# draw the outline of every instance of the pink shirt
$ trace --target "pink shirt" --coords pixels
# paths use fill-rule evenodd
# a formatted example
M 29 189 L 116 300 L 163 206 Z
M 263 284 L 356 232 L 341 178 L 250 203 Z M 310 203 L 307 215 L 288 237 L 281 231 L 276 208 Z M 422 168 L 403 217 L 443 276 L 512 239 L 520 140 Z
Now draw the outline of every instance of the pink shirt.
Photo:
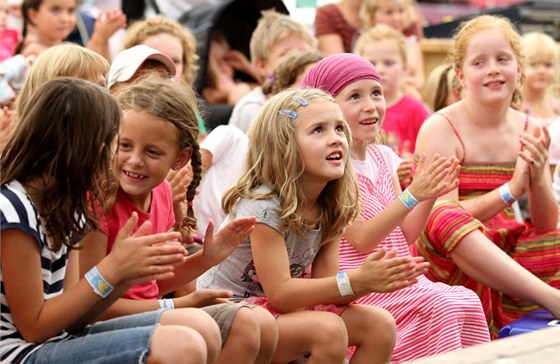
M 402 157 L 403 145 L 403 141 L 410 141 L 410 146 L 409 152 L 413 153 L 415 149 L 415 143 L 420 127 L 429 115 L 429 112 L 422 102 L 408 95 L 404 95 L 397 103 L 387 108 L 384 122 L 382 128 L 387 135 L 387 144 Z
M 152 199 L 149 213 L 140 210 L 127 198 L 123 192 L 119 189 L 116 202 L 112 210 L 103 215 L 99 221 L 99 229 L 108 236 L 107 255 L 111 250 L 117 234 L 132 214 L 134 212 L 138 213 L 139 220 L 134 232 L 146 221 L 150 221 L 153 224 L 149 234 L 165 232 L 170 230 L 173 226 L 175 222 L 171 190 L 168 182 L 166 180 L 152 191 Z M 122 297 L 123 298 L 142 300 L 149 299 L 157 299 L 159 294 L 159 289 L 156 280 L 131 287 Z

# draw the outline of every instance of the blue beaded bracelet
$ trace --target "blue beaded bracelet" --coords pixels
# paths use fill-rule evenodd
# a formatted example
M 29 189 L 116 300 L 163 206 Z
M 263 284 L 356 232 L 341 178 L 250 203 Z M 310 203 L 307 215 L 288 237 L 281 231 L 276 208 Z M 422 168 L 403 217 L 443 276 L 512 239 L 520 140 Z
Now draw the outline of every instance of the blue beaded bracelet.
M 406 188 L 399 196 L 399 198 L 404 205 L 409 209 L 413 209 L 419 202 L 410 192 L 408 188 Z
M 506 205 L 511 205 L 516 199 L 512 194 L 509 187 L 509 182 L 507 182 L 500 186 L 498 190 L 501 198 Z
M 90 285 L 93 289 L 94 293 L 95 293 L 103 299 L 105 299 L 113 290 L 113 286 L 109 284 L 99 272 L 95 266 L 85 274 L 85 279 Z

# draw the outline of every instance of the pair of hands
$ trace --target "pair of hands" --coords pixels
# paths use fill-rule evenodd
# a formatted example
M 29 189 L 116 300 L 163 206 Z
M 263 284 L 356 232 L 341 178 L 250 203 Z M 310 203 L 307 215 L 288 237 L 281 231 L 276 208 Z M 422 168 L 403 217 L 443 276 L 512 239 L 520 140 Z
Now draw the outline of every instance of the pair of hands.
M 397 251 L 394 249 L 388 251 L 382 248 L 367 257 L 360 267 L 350 272 L 348 272 L 352 287 L 356 294 L 366 294 L 372 292 L 383 293 L 392 292 L 409 286 L 416 283 L 418 277 L 427 271 L 429 264 L 421 257 L 405 256 L 407 257 L 397 257 Z
M 513 196 L 517 198 L 529 191 L 531 184 L 542 182 L 546 175 L 545 171 L 549 168 L 548 161 L 548 151 L 550 144 L 550 136 L 546 127 L 535 127 L 532 134 L 524 132 L 520 134 L 519 142 L 521 146 L 518 155 L 514 172 L 509 186 Z
M 410 192 L 419 202 L 424 200 L 435 199 L 440 196 L 444 195 L 458 187 L 459 182 L 458 177 L 460 169 L 459 160 L 455 157 L 442 157 L 436 153 L 429 161 L 425 153 L 421 153 L 418 158 L 415 175 L 413 180 L 408 188 Z
M 177 232 L 170 232 L 155 234 L 150 234 L 151 222 L 145 222 L 133 233 L 138 223 L 138 215 L 134 212 L 116 236 L 115 243 L 109 255 L 100 262 L 98 268 L 102 271 L 102 275 L 112 284 L 125 284 L 129 286 L 153 280 L 173 279 L 175 268 L 183 263 L 188 254 L 181 242 L 181 234 Z M 204 258 L 212 265 L 219 263 L 235 250 L 242 240 L 246 238 L 253 231 L 256 221 L 256 217 L 244 217 L 231 221 L 214 234 L 212 222 L 207 228 L 204 246 L 202 253 Z

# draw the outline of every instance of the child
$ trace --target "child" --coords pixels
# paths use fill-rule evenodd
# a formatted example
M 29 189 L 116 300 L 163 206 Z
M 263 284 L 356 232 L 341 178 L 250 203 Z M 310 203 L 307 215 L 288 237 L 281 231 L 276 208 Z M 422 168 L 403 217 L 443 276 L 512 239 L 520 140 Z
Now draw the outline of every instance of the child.
M 22 38 L 16 49 L 16 54 L 20 53 L 25 56 L 33 55 L 37 56 L 49 47 L 63 43 L 74 29 L 77 21 L 76 14 L 76 0 L 24 0 L 22 4 L 23 25 Z M 115 17 L 116 21 L 101 21 L 95 24 L 94 32 L 87 47 L 99 53 L 107 59 L 110 59 L 109 42 L 109 38 L 118 30 L 125 26 L 126 19 L 122 14 Z
M 136 22 L 127 29 L 127 34 L 124 45 L 124 49 L 128 49 L 138 45 L 145 45 L 160 52 L 168 57 L 173 61 L 175 68 L 174 79 L 177 81 L 182 80 L 192 86 L 198 70 L 198 56 L 196 52 L 196 42 L 194 36 L 187 28 L 183 27 L 175 21 L 161 16 L 156 16 L 148 19 Z
M 8 0 L 0 0 L 0 62 L 5 60 L 14 55 L 16 46 L 17 46 L 19 37 L 19 33 L 17 29 L 12 28 L 8 21 L 9 15 Z
M 452 63 L 444 63 L 434 68 L 428 76 L 425 89 L 425 99 L 428 106 L 432 112 L 436 112 L 451 104 L 460 100 L 461 98 L 461 87 L 455 75 L 455 71 Z
M 112 148 L 122 114 L 115 100 L 100 86 L 79 79 L 59 78 L 48 82 L 38 89 L 26 108 L 20 110 L 18 127 L 0 158 L 2 173 L 0 180 L 1 293 L 0 360 L 12 363 L 33 362 L 37 363 L 106 362 L 175 362 L 206 363 L 208 356 L 215 356 L 220 339 L 218 327 L 206 313 L 196 309 L 162 310 L 86 326 L 108 307 L 133 284 L 139 284 L 154 278 L 173 278 L 175 265 L 182 261 L 186 252 L 181 245 L 173 241 L 181 237 L 175 232 L 149 235 L 150 223 L 142 224 L 133 235 L 139 216 L 134 213 L 117 235 L 113 251 L 86 274 L 85 279 L 79 279 L 75 244 L 88 230 L 97 228 L 97 218 L 88 209 L 88 204 L 98 201 L 100 181 L 112 178 L 109 166 Z
M 308 50 L 316 48 L 317 42 L 304 25 L 294 20 L 290 16 L 271 11 L 263 11 L 256 27 L 251 36 L 250 46 L 251 60 L 263 80 L 271 76 L 276 66 L 290 50 Z M 246 133 L 266 99 L 262 87 L 258 86 L 236 103 L 228 124 L 236 126 Z
M 379 24 L 384 24 L 389 26 L 404 35 L 405 30 L 409 27 L 410 23 L 409 14 L 413 5 L 407 0 L 363 0 L 360 9 L 360 15 L 364 28 L 368 29 L 373 26 Z M 407 93 L 419 98 L 419 91 L 423 87 L 425 79 L 423 53 L 417 35 L 407 36 L 406 46 L 408 57 L 407 77 L 404 81 L 403 85 L 404 89 Z
M 350 363 L 384 363 L 390 360 L 394 337 L 394 321 L 387 312 L 372 306 L 347 304 L 373 291 L 388 292 L 409 286 L 424 269 L 424 263 L 411 257 L 395 258 L 396 252 L 381 250 L 367 258 L 362 266 L 347 272 L 338 272 L 338 244 L 342 230 L 357 212 L 357 187 L 352 168 L 347 163 L 349 156 L 349 131 L 340 109 L 332 98 L 320 90 L 295 88 L 283 91 L 270 98 L 261 111 L 249 133 L 249 147 L 242 177 L 224 196 L 223 207 L 229 218 L 256 215 L 257 223 L 255 229 L 228 258 L 202 275 L 197 281 L 198 288 L 232 289 L 234 301 L 244 300 L 267 307 L 277 318 L 279 341 L 273 362 L 288 362 L 309 352 L 309 361 L 315 363 L 341 363 L 348 345 L 357 347 Z M 303 276 L 307 270 L 311 277 Z
M 560 101 L 555 96 L 552 89 L 556 80 L 556 72 L 558 67 L 559 57 L 558 48 L 553 38 L 546 34 L 536 32 L 532 32 L 523 35 L 522 40 L 522 45 L 525 57 L 525 79 L 521 91 L 523 103 L 522 108 L 523 111 L 538 119 L 542 125 L 548 128 L 551 138 L 549 150 L 549 161 L 551 172 L 552 173 L 555 167 L 560 161 Z
M 401 184 L 404 188 L 409 185 L 413 177 L 412 158 L 415 148 L 416 137 L 423 122 L 429 116 L 429 112 L 421 101 L 402 92 L 400 87 L 405 77 L 407 68 L 407 54 L 404 36 L 392 28 L 383 24 L 379 24 L 373 27 L 361 36 L 357 41 L 354 53 L 367 59 L 376 67 L 384 81 L 383 92 L 387 107 L 386 117 L 382 129 L 386 132 L 387 143 L 403 160 L 399 167 L 398 173 Z
M 131 214 L 136 213 L 141 221 L 151 221 L 152 233 L 183 229 L 190 233 L 197 225 L 191 205 L 200 179 L 200 156 L 196 139 L 198 131 L 193 105 L 194 94 L 187 85 L 154 79 L 148 79 L 131 85 L 115 94 L 124 112 L 124 117 L 112 169 L 118 182 L 116 196 L 108 195 L 107 199 L 114 202 L 108 211 L 100 218 L 99 229 L 86 235 L 82 242 L 83 248 L 80 254 L 80 270 L 82 275 L 113 250 L 116 233 Z M 237 305 L 228 304 L 207 306 L 224 301 L 229 296 L 227 291 L 196 292 L 191 295 L 158 301 L 158 298 L 181 287 L 195 279 L 200 273 L 218 263 L 234 249 L 239 242 L 236 234 L 250 232 L 252 218 L 245 218 L 226 225 L 213 236 L 212 223 L 207 228 L 204 249 L 175 266 L 175 275 L 172 279 L 154 280 L 134 286 L 102 314 L 101 318 L 112 318 L 134 313 L 156 310 L 162 305 L 174 307 L 193 307 L 203 306 L 217 320 L 222 331 L 223 348 L 220 354 L 220 363 L 235 358 L 242 362 L 251 362 L 267 363 L 274 350 L 276 331 L 273 319 L 266 311 L 260 308 L 253 310 Z M 182 218 L 174 216 L 171 190 L 165 178 L 171 168 L 181 170 L 190 160 L 193 171 L 193 179 L 184 193 L 189 206 L 186 216 Z M 261 327 L 267 326 L 270 330 L 261 332 Z M 261 351 L 260 336 L 264 338 Z
M 558 206 L 553 196 L 547 151 L 549 142 L 548 133 L 533 119 L 511 107 L 522 75 L 521 56 L 521 37 L 507 19 L 494 16 L 480 16 L 462 24 L 454 39 L 452 50 L 452 60 L 464 93 L 463 99 L 443 109 L 429 118 L 423 125 L 417 139 L 417 153 L 425 152 L 430 157 L 435 154 L 458 158 L 461 162 L 460 187 L 441 197 L 434 207 L 424 232 L 411 248 L 414 254 L 424 256 L 431 264 L 428 276 L 431 280 L 469 287 L 480 296 L 494 338 L 502 326 L 541 306 L 548 310 L 556 317 L 560 317 L 560 243 L 558 237 Z M 511 205 L 522 194 L 527 194 L 531 223 L 517 223 Z
M 418 162 L 416 178 L 402 194 L 396 173 L 399 159 L 386 145 L 370 144 L 382 126 L 385 114 L 384 90 L 382 78 L 373 65 L 364 58 L 350 54 L 337 54 L 326 58 L 313 67 L 303 81 L 303 86 L 312 87 L 319 86 L 334 96 L 350 126 L 353 141 L 352 154 L 358 177 L 361 213 L 347 228 L 340 246 L 340 265 L 344 270 L 357 268 L 371 254 L 379 250 L 397 250 L 399 256 L 410 257 L 409 244 L 416 239 L 422 230 L 436 197 L 456 187 L 458 168 L 456 159 L 434 157 L 430 163 L 422 156 Z M 480 301 L 475 293 L 463 288 L 431 283 L 425 276 L 420 276 L 416 284 L 393 293 L 373 293 L 358 299 L 358 303 L 373 305 L 388 310 L 397 321 L 397 339 L 391 360 L 401 362 L 482 343 L 489 340 L 488 330 Z M 414 196 L 420 203 L 416 208 L 414 200 L 407 200 L 405 196 Z M 429 341 L 438 345 L 425 345 Z

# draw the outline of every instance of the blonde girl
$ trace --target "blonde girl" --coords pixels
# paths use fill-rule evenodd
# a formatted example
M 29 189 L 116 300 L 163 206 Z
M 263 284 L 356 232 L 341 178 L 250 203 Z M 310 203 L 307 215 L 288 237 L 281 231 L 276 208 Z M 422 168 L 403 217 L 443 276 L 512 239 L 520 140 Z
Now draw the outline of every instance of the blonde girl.
M 232 289 L 234 300 L 243 300 L 264 306 L 275 315 L 279 331 L 279 343 L 272 362 L 288 362 L 309 353 L 308 363 L 342 363 L 348 345 L 357 347 L 349 363 L 384 363 L 389 361 L 394 343 L 394 321 L 386 311 L 370 306 L 350 304 L 354 300 L 372 291 L 392 291 L 412 284 L 425 266 L 414 258 L 394 258 L 395 252 L 381 251 L 368 257 L 362 266 L 347 272 L 338 272 L 338 244 L 341 233 L 357 212 L 357 187 L 352 168 L 348 165 L 350 134 L 341 112 L 332 97 L 316 89 L 287 89 L 269 99 L 259 114 L 251 130 L 246 162 L 240 179 L 223 197 L 223 208 L 230 218 L 256 215 L 257 221 L 255 229 L 227 259 L 201 276 L 197 282 L 198 287 Z
M 359 12 L 363 28 L 366 30 L 377 24 L 385 24 L 404 34 L 406 29 L 410 26 L 411 22 L 410 15 L 410 10 L 413 6 L 409 0 L 363 0 Z M 405 83 L 406 86 L 416 89 L 417 92 L 422 89 L 425 81 L 423 54 L 418 36 L 414 35 L 407 36 L 408 70 L 408 76 Z
M 424 232 L 412 247 L 413 253 L 422 256 L 432 264 L 427 277 L 435 281 L 467 286 L 480 296 L 491 332 L 494 338 L 502 326 L 530 311 L 543 307 L 556 316 L 560 316 L 560 243 L 556 227 L 558 220 L 558 206 L 553 196 L 548 159 L 549 134 L 536 120 L 511 107 L 517 103 L 523 63 L 521 38 L 510 21 L 504 18 L 484 15 L 463 23 L 454 38 L 452 50 L 452 59 L 457 77 L 463 89 L 463 98 L 430 117 L 423 125 L 418 136 L 416 147 L 417 152 L 424 152 L 430 157 L 435 154 L 458 158 L 461 162 L 458 188 L 441 197 L 434 207 Z M 511 205 L 516 199 L 527 194 L 531 223 L 518 223 Z
M 163 362 L 206 363 L 208 347 L 220 342 L 219 329 L 210 317 L 203 312 L 181 310 L 157 311 L 87 326 L 120 297 L 131 285 L 146 282 L 153 278 L 168 279 L 174 277 L 174 266 L 182 260 L 187 251 L 175 241 L 181 236 L 174 232 L 150 235 L 148 223 L 137 227 L 138 215 L 134 214 L 124 223 L 115 240 L 114 249 L 81 279 L 78 273 L 78 252 L 76 244 L 84 234 L 98 226 L 97 216 L 87 208 L 92 203 L 104 204 L 100 198 L 100 181 L 111 178 L 110 163 L 112 146 L 123 114 L 115 100 L 100 86 L 79 79 L 59 78 L 47 82 L 36 91 L 28 105 L 19 114 L 20 119 L 14 134 L 0 158 L 2 171 L 0 192 L 1 284 L 0 300 L 2 304 L 0 358 L 2 362 L 66 363 L 100 361 L 159 363 Z M 199 324 L 198 329 L 189 328 L 185 323 L 190 320 Z

